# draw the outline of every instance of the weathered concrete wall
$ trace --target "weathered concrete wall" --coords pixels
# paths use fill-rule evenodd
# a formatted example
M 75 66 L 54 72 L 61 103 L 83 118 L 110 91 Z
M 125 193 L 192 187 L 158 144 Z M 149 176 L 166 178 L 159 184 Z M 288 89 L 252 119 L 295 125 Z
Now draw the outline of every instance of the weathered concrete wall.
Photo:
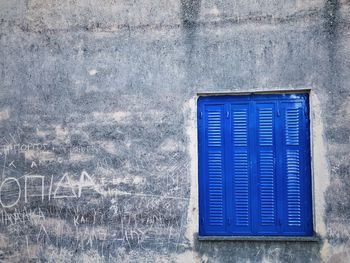
M 205 0 L 132 1 L 100 0 L 55 1 L 39 0 L 0 0 L 0 173 L 0 259 L 9 262 L 102 262 L 106 261 L 165 262 L 171 261 L 190 262 L 316 262 L 321 261 L 350 262 L 350 156 L 350 2 L 346 0 L 225 1 Z M 248 242 L 198 242 L 195 237 L 197 230 L 197 208 L 195 100 L 197 91 L 226 91 L 312 88 L 314 197 L 316 224 L 315 228 L 322 241 L 318 243 Z

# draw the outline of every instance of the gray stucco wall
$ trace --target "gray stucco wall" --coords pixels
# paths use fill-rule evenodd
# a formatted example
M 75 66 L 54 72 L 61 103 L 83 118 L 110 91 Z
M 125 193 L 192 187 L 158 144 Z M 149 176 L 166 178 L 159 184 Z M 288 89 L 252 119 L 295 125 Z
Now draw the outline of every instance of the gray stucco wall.
M 1 174 L 0 201 L 0 260 L 7 262 L 243 262 L 350 262 L 350 176 L 349 172 L 350 124 L 350 4 L 349 0 L 279 1 L 241 0 L 234 1 L 196 0 L 146 0 L 142 1 L 90 0 L 0 0 L 0 170 Z M 318 225 L 314 227 L 321 240 L 317 243 L 276 242 L 199 242 L 195 237 L 197 233 L 195 103 L 197 92 L 294 89 L 311 88 L 313 97 L 314 171 L 314 200 Z

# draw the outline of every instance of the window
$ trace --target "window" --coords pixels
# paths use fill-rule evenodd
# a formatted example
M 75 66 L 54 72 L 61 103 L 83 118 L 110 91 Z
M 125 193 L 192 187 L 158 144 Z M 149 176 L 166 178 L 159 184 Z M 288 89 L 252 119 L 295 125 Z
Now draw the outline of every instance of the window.
M 199 168 L 199 236 L 311 236 L 313 232 L 312 220 L 309 123 L 308 102 L 308 94 L 256 94 L 236 96 L 208 96 L 200 97 L 198 101 L 198 132 Z

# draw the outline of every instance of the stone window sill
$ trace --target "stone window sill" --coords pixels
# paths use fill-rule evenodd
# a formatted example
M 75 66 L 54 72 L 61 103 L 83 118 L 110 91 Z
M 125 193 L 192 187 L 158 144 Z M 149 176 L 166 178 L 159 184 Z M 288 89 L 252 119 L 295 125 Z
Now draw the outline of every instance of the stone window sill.
M 198 236 L 198 240 L 201 241 L 250 241 L 257 242 L 255 241 L 266 242 L 273 242 L 277 241 L 286 242 L 319 242 L 320 238 L 316 236 Z

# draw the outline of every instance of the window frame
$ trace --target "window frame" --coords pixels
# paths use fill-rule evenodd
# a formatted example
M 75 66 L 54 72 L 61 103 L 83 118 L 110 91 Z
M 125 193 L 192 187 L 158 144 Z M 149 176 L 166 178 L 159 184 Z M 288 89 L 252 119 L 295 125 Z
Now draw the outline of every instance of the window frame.
M 198 98 L 197 103 L 202 99 L 209 96 L 212 97 L 220 97 L 224 99 L 232 100 L 232 97 L 239 97 L 243 96 L 245 97 L 255 95 L 269 95 L 271 99 L 275 96 L 278 98 L 284 94 L 289 96 L 293 94 L 304 94 L 308 97 L 307 102 L 306 109 L 308 109 L 307 116 L 309 123 L 306 132 L 309 154 L 309 160 L 308 167 L 309 165 L 310 182 L 309 191 L 311 205 L 309 211 L 311 218 L 311 229 L 313 233 L 310 235 L 271 235 L 266 236 L 263 234 L 248 234 L 240 235 L 236 234 L 226 235 L 202 235 L 203 231 L 199 230 L 199 239 L 203 240 L 220 239 L 228 240 L 226 239 L 239 240 L 260 240 L 262 236 L 264 240 L 290 240 L 313 241 L 319 240 L 315 236 L 315 214 L 313 180 L 312 144 L 312 134 L 311 105 L 310 89 L 303 89 L 301 90 L 281 90 L 265 91 L 243 92 L 236 92 L 202 93 L 198 93 Z M 197 115 L 198 157 L 198 182 L 199 191 L 198 195 L 199 199 L 198 201 L 199 209 L 199 228 L 203 224 L 200 211 L 203 211 L 203 204 L 201 194 L 201 183 L 202 165 L 202 154 L 198 154 L 201 150 L 200 132 L 199 121 L 202 114 L 197 105 Z M 266 101 L 266 98 L 262 99 Z

